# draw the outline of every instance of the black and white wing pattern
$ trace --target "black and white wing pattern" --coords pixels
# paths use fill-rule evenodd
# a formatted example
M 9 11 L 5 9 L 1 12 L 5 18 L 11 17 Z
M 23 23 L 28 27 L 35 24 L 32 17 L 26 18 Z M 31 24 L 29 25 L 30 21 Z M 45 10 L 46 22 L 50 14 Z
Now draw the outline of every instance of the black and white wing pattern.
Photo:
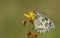
M 40 33 L 43 33 L 48 32 L 53 29 L 54 29 L 55 25 L 51 20 L 44 15 L 42 14 L 40 14 L 36 12 L 34 14 L 34 22 L 35 30 Z

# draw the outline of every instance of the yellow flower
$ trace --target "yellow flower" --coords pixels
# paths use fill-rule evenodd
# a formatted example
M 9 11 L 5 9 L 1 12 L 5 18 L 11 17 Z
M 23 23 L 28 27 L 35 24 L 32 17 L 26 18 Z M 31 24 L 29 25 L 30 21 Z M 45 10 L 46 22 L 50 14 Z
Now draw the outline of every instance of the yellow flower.
M 29 15 L 25 13 L 24 12 L 24 16 L 26 16 L 28 18 L 33 20 L 34 18 L 33 10 L 32 12 L 31 10 Z

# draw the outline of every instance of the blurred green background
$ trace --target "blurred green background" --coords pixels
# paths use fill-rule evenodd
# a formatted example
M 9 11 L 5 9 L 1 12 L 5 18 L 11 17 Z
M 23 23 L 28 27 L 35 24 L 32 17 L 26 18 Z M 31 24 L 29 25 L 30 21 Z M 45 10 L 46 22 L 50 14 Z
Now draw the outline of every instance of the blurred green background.
M 33 10 L 44 11 L 45 12 L 47 17 L 48 17 L 52 20 L 53 20 L 56 26 L 56 28 L 52 31 L 47 33 L 41 34 L 35 32 L 35 30 L 31 31 L 35 34 L 39 34 L 38 38 L 60 38 L 60 0 L 0 0 L 0 38 L 27 38 L 26 31 L 30 30 L 32 27 L 33 26 L 29 23 L 25 24 L 27 25 L 25 26 L 22 25 L 22 20 L 27 19 L 25 20 L 29 20 L 23 16 L 23 13 L 28 11 Z

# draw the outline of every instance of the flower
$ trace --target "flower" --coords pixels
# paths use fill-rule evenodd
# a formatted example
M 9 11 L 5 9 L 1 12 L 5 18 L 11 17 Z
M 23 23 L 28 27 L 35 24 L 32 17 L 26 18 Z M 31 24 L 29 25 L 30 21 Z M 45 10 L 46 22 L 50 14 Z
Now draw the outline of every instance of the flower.
M 33 10 L 32 12 L 31 10 L 29 15 L 28 16 L 25 12 L 24 15 L 25 16 L 28 18 L 33 20 L 34 18 Z

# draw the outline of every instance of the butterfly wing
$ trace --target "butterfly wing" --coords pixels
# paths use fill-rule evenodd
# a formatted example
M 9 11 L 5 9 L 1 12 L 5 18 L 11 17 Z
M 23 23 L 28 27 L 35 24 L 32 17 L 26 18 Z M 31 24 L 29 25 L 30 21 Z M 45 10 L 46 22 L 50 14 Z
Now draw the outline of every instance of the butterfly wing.
M 36 14 L 38 15 L 35 15 L 34 19 L 34 23 L 35 29 L 37 32 L 41 33 L 44 32 L 42 33 L 47 32 L 48 32 L 54 28 L 55 26 L 55 25 L 50 19 L 45 16 L 41 14 Z

